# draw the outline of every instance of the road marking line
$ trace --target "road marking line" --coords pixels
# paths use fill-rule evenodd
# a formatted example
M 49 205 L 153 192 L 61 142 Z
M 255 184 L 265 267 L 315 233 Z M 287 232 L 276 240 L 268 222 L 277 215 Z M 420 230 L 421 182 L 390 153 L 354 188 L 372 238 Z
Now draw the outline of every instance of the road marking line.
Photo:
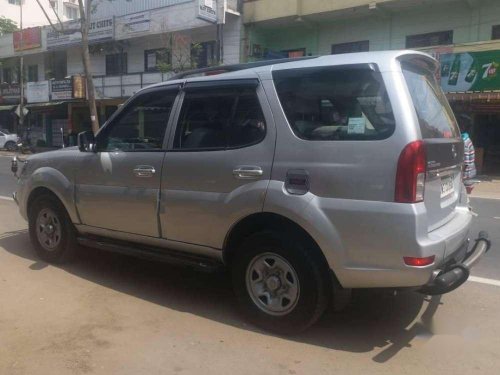
M 10 197 L 4 196 L 0 196 L 0 200 L 14 201 L 14 199 Z
M 479 196 L 474 196 L 470 197 L 470 199 L 474 199 L 491 200 L 500 200 L 500 198 L 499 197 L 495 197 Z
M 497 286 L 500 286 L 500 280 L 497 280 L 479 277 L 471 276 L 467 279 L 473 282 L 481 283 L 486 284 Z

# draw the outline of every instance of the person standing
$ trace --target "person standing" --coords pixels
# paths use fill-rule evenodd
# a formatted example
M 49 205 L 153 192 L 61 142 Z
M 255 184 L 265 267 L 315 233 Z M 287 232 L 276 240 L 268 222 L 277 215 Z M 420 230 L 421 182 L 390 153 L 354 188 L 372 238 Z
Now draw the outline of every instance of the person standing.
M 476 176 L 475 155 L 475 151 L 474 146 L 470 137 L 468 133 L 465 130 L 462 134 L 462 138 L 464 143 L 464 160 L 463 179 L 465 180 L 470 179 Z

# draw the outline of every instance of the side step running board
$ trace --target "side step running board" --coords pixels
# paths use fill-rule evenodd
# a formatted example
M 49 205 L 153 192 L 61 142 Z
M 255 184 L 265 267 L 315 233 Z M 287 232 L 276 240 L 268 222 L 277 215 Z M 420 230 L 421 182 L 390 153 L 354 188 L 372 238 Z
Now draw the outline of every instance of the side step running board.
M 185 253 L 174 250 L 153 247 L 122 241 L 97 238 L 79 237 L 76 239 L 80 245 L 98 249 L 132 256 L 144 259 L 165 262 L 171 264 L 191 267 L 208 272 L 214 272 L 223 268 L 223 264 L 212 259 Z

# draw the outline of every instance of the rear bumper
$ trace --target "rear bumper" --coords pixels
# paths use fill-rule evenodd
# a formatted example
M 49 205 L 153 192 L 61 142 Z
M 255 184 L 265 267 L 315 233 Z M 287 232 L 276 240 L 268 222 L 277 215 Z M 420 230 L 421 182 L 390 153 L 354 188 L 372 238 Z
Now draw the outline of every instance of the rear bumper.
M 419 290 L 421 293 L 429 295 L 438 295 L 450 292 L 456 289 L 468 280 L 471 269 L 490 248 L 491 244 L 488 238 L 488 234 L 482 230 L 479 234 L 472 249 L 461 256 L 457 259 L 451 259 L 448 261 L 441 267 L 433 272 L 433 276 L 429 284 Z

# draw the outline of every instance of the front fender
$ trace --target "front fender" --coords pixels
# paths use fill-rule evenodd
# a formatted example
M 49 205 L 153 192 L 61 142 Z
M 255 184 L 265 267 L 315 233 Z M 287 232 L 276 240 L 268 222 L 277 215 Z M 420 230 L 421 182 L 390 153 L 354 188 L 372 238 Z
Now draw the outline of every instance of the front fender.
M 31 194 L 36 188 L 44 188 L 49 190 L 57 196 L 66 209 L 73 223 L 78 223 L 80 222 L 76 208 L 74 197 L 74 185 L 67 176 L 66 176 L 58 170 L 50 167 L 40 167 L 33 172 L 28 178 L 19 182 L 20 187 L 17 195 L 22 216 L 26 219 L 28 219 L 28 201 Z

